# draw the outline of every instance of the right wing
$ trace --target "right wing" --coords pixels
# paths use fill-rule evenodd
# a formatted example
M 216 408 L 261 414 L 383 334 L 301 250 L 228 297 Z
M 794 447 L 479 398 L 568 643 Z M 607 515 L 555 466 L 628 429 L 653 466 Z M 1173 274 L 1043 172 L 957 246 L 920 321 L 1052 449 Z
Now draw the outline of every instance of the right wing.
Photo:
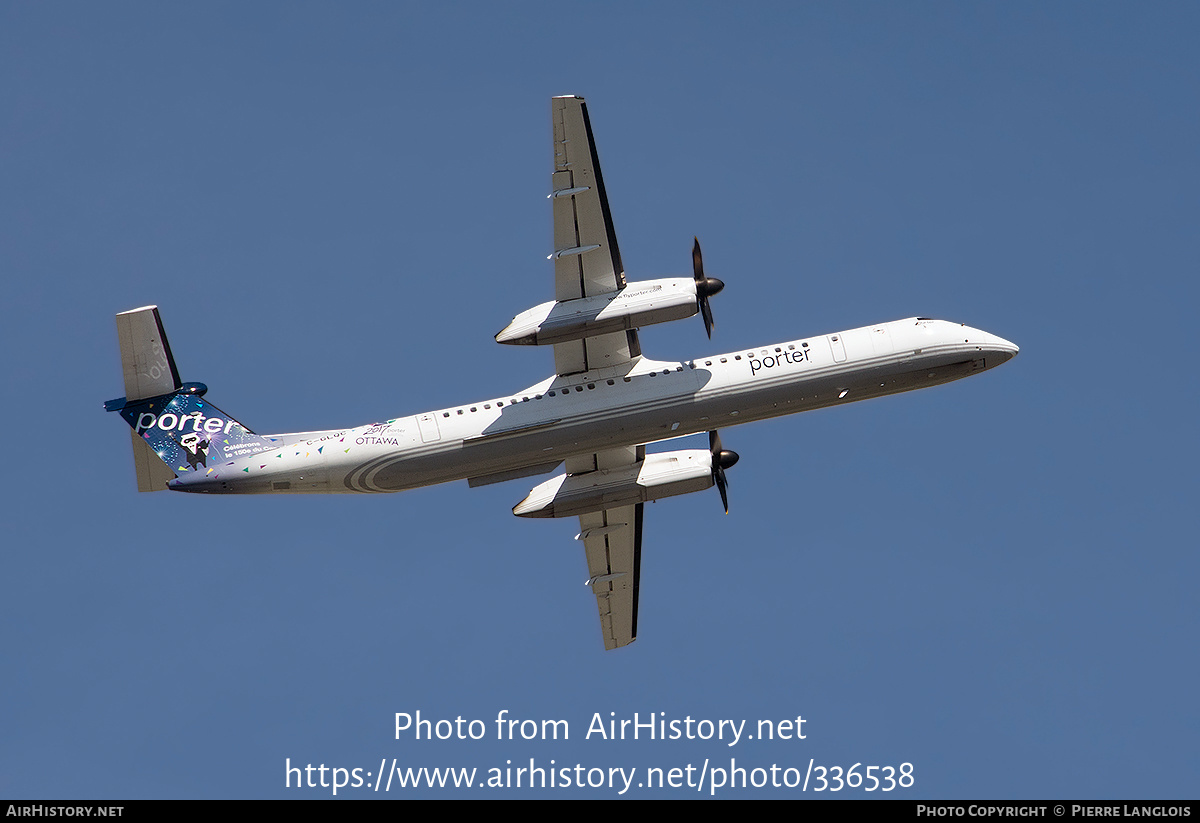
M 555 300 L 563 301 L 618 291 L 626 286 L 626 281 L 585 102 L 581 97 L 567 96 L 552 98 L 554 165 L 551 194 L 554 231 Z M 556 372 L 563 375 L 626 364 L 641 354 L 636 330 L 627 330 L 554 345 Z
M 630 644 L 636 639 L 644 503 L 620 506 L 580 516 L 581 531 L 579 537 L 584 544 L 589 576 L 588 582 L 596 597 L 605 649 L 609 650 Z M 572 474 L 627 465 L 645 458 L 644 446 L 610 449 L 589 456 L 567 459 L 566 470 Z

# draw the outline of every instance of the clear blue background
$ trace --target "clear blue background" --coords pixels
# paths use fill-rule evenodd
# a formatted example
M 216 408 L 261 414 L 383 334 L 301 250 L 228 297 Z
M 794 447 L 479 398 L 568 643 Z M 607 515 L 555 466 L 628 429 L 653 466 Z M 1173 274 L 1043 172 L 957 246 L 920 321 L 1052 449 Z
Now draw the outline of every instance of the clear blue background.
M 1200 12 L 1187 3 L 767 4 L 7 4 L 0 5 L 0 263 L 3 267 L 4 450 L 0 620 L 0 797 L 327 797 L 330 790 L 285 790 L 285 762 L 377 770 L 381 757 L 416 766 L 659 766 L 788 766 L 914 763 L 913 797 L 1195 797 L 1197 793 L 1197 384 L 1194 367 L 1200 210 Z M 927 391 L 723 431 L 726 446 L 740 452 L 726 518 L 715 490 L 647 506 L 639 642 L 605 654 L 574 521 L 526 522 L 509 514 L 532 480 L 469 490 L 464 482 L 391 496 L 210 498 L 136 493 L 125 424 L 100 404 L 123 393 L 113 313 L 158 303 L 185 380 L 208 382 L 211 399 L 259 432 L 356 425 L 513 392 L 551 372 L 551 352 L 496 346 L 491 336 L 517 312 L 552 297 L 549 97 L 567 92 L 587 96 L 626 268 L 632 279 L 688 273 L 692 234 L 700 236 L 709 273 L 726 280 L 711 344 L 698 319 L 642 331 L 649 356 L 681 359 L 917 315 L 963 321 L 1019 343 L 1021 356 L 994 372 Z M 805 741 L 584 741 L 594 712 L 716 719 L 805 718 Z M 568 742 L 394 740 L 394 713 L 491 721 L 502 708 L 517 718 L 568 720 Z M 613 790 L 557 790 L 534 796 L 615 796 Z M 683 788 L 634 795 L 695 796 Z

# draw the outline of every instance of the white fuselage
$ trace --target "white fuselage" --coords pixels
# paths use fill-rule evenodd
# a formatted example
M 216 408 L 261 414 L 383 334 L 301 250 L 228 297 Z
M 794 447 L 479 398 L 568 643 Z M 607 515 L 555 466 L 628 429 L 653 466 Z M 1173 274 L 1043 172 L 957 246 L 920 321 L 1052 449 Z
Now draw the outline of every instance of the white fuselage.
M 1016 345 L 987 332 L 947 321 L 914 318 L 675 363 L 638 359 L 633 366 L 554 378 L 512 395 L 351 429 L 277 436 L 282 447 L 217 466 L 207 474 L 186 475 L 169 483 L 174 490 L 215 493 L 308 493 L 393 492 L 461 479 L 489 482 L 546 472 L 566 458 L 623 446 L 632 446 L 948 382 L 1004 363 L 1018 352 Z

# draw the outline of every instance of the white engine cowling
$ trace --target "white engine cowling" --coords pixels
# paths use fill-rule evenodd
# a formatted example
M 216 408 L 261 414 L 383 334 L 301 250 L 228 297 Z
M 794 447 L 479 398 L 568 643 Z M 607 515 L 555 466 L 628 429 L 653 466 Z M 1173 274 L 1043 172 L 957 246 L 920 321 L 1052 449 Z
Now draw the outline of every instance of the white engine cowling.
M 704 490 L 713 486 L 712 454 L 708 450 L 694 449 L 647 455 L 644 460 L 628 466 L 573 475 L 560 474 L 532 489 L 528 496 L 513 508 L 513 514 L 524 517 L 567 517 Z
M 690 317 L 697 312 L 696 281 L 692 278 L 671 278 L 631 283 L 619 291 L 583 298 L 541 304 L 517 315 L 508 326 L 495 336 L 499 343 L 521 345 L 546 345 Z

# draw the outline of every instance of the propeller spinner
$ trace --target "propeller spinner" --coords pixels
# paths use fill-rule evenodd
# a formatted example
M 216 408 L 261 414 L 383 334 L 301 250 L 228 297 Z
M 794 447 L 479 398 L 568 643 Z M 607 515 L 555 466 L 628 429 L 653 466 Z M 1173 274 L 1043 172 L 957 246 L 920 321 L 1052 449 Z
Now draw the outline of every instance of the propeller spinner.
M 711 338 L 714 322 L 708 298 L 720 292 L 724 287 L 724 283 L 718 279 L 705 277 L 703 269 L 702 256 L 698 238 L 694 238 L 694 245 L 692 250 L 694 277 L 696 284 L 697 303 L 699 311 L 703 317 L 707 334 Z

